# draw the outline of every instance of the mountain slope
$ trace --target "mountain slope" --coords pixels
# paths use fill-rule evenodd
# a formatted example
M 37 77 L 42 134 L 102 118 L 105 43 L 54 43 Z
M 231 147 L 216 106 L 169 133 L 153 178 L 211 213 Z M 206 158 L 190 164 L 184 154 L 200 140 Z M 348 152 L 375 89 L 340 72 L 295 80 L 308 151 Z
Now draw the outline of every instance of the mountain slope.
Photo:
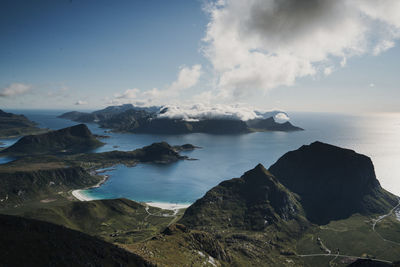
M 288 152 L 269 168 L 269 171 L 275 175 L 278 180 L 290 190 L 300 196 L 300 201 L 306 213 L 307 218 L 314 223 L 325 224 L 332 220 L 336 220 L 346 218 L 355 213 L 367 214 L 382 213 L 388 212 L 398 201 L 395 196 L 382 189 L 375 175 L 374 167 L 369 157 L 357 153 L 351 150 L 341 148 L 319 142 L 315 142 L 307 146 L 303 146 L 297 150 Z
M 57 224 L 95 236 L 101 237 L 104 240 L 111 242 L 125 243 L 141 241 L 158 233 L 166 227 L 174 218 L 173 211 L 150 207 L 134 201 L 126 199 L 102 199 L 104 200 L 82 201 L 64 202 L 56 204 L 52 203 L 47 205 L 43 204 L 38 208 L 24 208 L 16 209 L 9 215 L 21 215 L 24 217 L 45 221 Z M 149 214 L 155 214 L 155 216 L 149 216 Z
M 11 113 L 4 112 L 3 110 L 0 110 L 0 138 L 6 138 L 29 134 L 37 133 L 46 131 L 37 127 L 36 123 L 31 121 L 22 115 L 18 115 Z
M 150 264 L 137 255 L 128 252 L 111 244 L 85 234 L 56 225 L 49 223 L 19 217 L 4 215 L 0 215 L 0 265 L 3 266 L 152 266 Z
M 102 145 L 103 143 L 97 140 L 92 134 L 85 124 L 81 124 L 42 134 L 24 136 L 14 144 L 1 152 L 1 153 L 14 154 L 45 154 L 68 153 L 73 153 L 85 151 Z
M 62 191 L 66 192 L 67 191 L 74 188 L 82 188 L 94 185 L 100 181 L 100 177 L 91 175 L 81 167 L 73 166 L 66 167 L 59 163 L 48 163 L 47 165 L 43 164 L 36 168 L 33 164 L 31 166 L 26 165 L 28 169 L 19 169 L 15 170 L 11 167 L 1 166 L 0 171 L 0 207 L 10 207 L 19 204 L 31 201 L 43 199 Z
M 180 223 L 192 228 L 198 227 L 211 229 L 214 228 L 234 228 L 250 230 L 262 230 L 269 225 L 293 219 L 300 219 L 302 212 L 302 208 L 292 193 L 291 193 L 283 186 L 260 164 L 253 169 L 245 173 L 242 177 L 224 181 L 217 186 L 208 191 L 205 196 L 198 200 L 187 209 Z

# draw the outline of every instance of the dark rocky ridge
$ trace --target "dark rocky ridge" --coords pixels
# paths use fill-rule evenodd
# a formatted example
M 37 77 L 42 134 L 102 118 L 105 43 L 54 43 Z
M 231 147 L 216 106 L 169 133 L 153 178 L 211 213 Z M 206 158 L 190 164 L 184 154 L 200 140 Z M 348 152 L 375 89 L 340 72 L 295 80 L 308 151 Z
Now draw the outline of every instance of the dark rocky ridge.
M 4 215 L 0 215 L 0 265 L 3 266 L 141 266 L 154 266 L 139 256 L 122 249 L 114 245 L 77 231 L 71 230 L 61 226 L 45 222 L 13 216 Z
M 97 140 L 87 127 L 87 126 L 83 124 L 73 126 L 61 129 L 60 130 L 52 131 L 42 134 L 24 136 L 14 144 L 1 152 L 1 153 L 12 154 L 45 154 L 68 153 L 82 152 L 102 145 L 103 143 Z
M 300 201 L 306 213 L 307 218 L 312 222 L 319 224 L 325 224 L 332 220 L 344 219 L 355 213 L 365 214 L 386 213 L 398 202 L 396 197 L 383 189 L 381 187 L 375 175 L 374 167 L 369 157 L 357 153 L 352 150 L 337 147 L 319 142 L 315 142 L 310 145 L 300 147 L 298 150 L 288 152 L 269 168 L 269 171 L 274 174 L 279 181 L 290 190 L 300 196 Z
M 262 230 L 269 225 L 278 223 L 284 220 L 299 219 L 303 210 L 293 194 L 286 189 L 281 183 L 260 164 L 253 169 L 245 173 L 242 177 L 224 181 L 217 186 L 208 191 L 205 196 L 198 200 L 187 209 L 180 223 L 192 228 L 198 227 L 213 228 L 235 228 L 251 230 Z

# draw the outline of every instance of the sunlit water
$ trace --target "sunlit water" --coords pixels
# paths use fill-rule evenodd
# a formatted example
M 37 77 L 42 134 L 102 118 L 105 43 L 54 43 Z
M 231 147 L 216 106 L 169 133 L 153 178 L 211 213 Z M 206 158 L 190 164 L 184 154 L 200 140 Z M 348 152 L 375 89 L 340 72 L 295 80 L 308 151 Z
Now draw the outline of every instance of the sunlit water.
M 176 203 L 191 203 L 200 197 L 208 190 L 223 180 L 241 176 L 246 171 L 260 163 L 268 167 L 287 151 L 296 149 L 304 144 L 308 144 L 317 140 L 353 149 L 360 153 L 370 156 L 373 160 L 378 178 L 384 188 L 400 196 L 400 113 L 357 116 L 321 113 L 290 113 L 293 123 L 306 129 L 305 131 L 288 133 L 280 132 L 268 132 L 237 135 L 221 135 L 193 134 L 172 136 L 106 133 L 112 137 L 102 140 L 107 144 L 94 152 L 116 150 L 131 150 L 145 146 L 154 142 L 165 141 L 173 145 L 190 143 L 203 148 L 183 154 L 199 160 L 193 161 L 181 161 L 167 165 L 153 164 L 140 164 L 132 168 L 118 166 L 113 170 L 107 173 L 111 176 L 101 187 L 85 191 L 86 195 L 94 199 L 124 197 L 139 201 L 169 202 Z M 11 111 L 18 113 L 23 113 L 29 118 L 39 123 L 41 127 L 56 129 L 77 124 L 71 121 L 54 118 L 64 111 Z M 104 135 L 104 129 L 100 129 L 96 124 L 88 124 L 89 128 L 95 133 Z

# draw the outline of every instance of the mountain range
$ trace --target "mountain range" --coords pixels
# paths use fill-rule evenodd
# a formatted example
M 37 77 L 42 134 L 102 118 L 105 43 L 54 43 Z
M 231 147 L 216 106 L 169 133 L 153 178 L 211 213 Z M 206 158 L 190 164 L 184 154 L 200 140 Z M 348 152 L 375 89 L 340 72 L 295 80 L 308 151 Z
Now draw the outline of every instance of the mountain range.
M 168 107 L 150 107 L 146 108 L 136 107 L 130 104 L 118 106 L 111 106 L 101 110 L 90 113 L 86 113 L 74 111 L 65 113 L 58 117 L 79 122 L 97 122 L 101 127 L 123 132 L 161 134 L 175 134 L 198 133 L 223 134 L 236 134 L 247 133 L 257 131 L 297 131 L 302 129 L 292 125 L 289 121 L 282 123 L 277 123 L 274 119 L 272 112 L 271 117 L 265 118 L 259 118 L 245 121 L 237 119 L 227 118 L 208 118 L 184 120 L 184 119 L 169 118 L 161 115 L 168 112 Z

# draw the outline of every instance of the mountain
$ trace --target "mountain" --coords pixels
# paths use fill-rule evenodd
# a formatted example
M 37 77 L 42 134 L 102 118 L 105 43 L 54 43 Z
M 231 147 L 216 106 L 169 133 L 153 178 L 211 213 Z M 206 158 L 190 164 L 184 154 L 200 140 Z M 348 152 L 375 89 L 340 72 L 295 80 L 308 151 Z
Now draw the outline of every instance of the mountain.
M 376 178 L 374 167 L 370 158 L 350 150 L 319 142 L 315 142 L 311 144 L 303 146 L 297 150 L 289 152 L 284 155 L 274 164 L 269 169 L 282 184 L 300 197 L 300 201 L 305 211 L 307 217 L 311 222 L 319 224 L 325 224 L 332 220 L 335 220 L 347 218 L 356 213 L 367 214 L 387 213 L 398 201 L 396 197 L 385 190 L 381 187 L 379 182 Z
M 162 266 L 184 266 L 194 262 L 201 266 L 285 266 L 289 262 L 294 266 L 302 266 L 302 258 L 294 257 L 296 240 L 311 226 L 304 217 L 302 208 L 295 195 L 288 190 L 270 173 L 260 164 L 253 169 L 245 173 L 242 177 L 224 181 L 210 190 L 201 198 L 187 208 L 182 218 L 175 224 L 170 225 L 162 234 L 143 243 L 139 243 L 125 246 L 131 251 L 136 252 L 147 259 Z M 149 250 L 158 253 L 153 255 L 147 252 Z
M 303 130 L 302 128 L 295 126 L 292 125 L 289 121 L 282 123 L 276 123 L 273 117 L 268 117 L 270 118 L 262 119 L 255 119 L 246 121 L 247 126 L 255 131 L 264 131 L 262 130 L 269 131 L 299 131 Z
M 63 115 L 58 116 L 58 118 L 73 120 L 74 121 L 86 122 L 88 121 L 83 121 L 82 117 L 89 115 L 90 113 L 75 111 L 70 111 L 72 112 L 68 112 L 61 114 Z
M 210 229 L 215 228 L 232 228 L 262 231 L 269 225 L 278 223 L 294 219 L 300 219 L 303 213 L 301 206 L 294 195 L 288 190 L 270 173 L 260 164 L 253 169 L 245 173 L 242 177 L 224 181 L 217 186 L 208 191 L 205 196 L 198 200 L 188 208 L 180 222 L 181 223 L 191 228 L 198 227 Z
M 260 164 L 240 177 L 225 181 L 210 190 L 201 198 L 187 208 L 183 216 L 176 224 L 172 224 L 158 236 L 144 242 L 125 245 L 128 249 L 157 264 L 169 266 L 198 262 L 205 265 L 211 261 L 217 266 L 329 266 L 335 263 L 341 265 L 352 263 L 359 258 L 370 258 L 370 261 L 357 261 L 355 266 L 366 263 L 377 264 L 382 259 L 389 263 L 400 258 L 400 250 L 398 246 L 400 224 L 391 210 L 398 204 L 397 198 L 380 187 L 375 175 L 372 163 L 370 159 L 353 151 L 318 142 L 312 144 L 286 154 L 267 170 Z M 340 251 L 340 258 L 336 253 Z
M 30 164 L 25 164 L 25 167 L 13 168 L 12 166 L 2 165 L 0 169 L 0 207 L 10 207 L 15 205 L 32 201 L 37 201 L 48 198 L 51 195 L 57 195 L 58 192 L 67 192 L 72 189 L 83 188 L 99 183 L 100 177 L 90 175 L 87 171 L 80 167 L 74 166 L 67 166 L 60 164 L 49 162 L 50 163 Z
M 18 115 L 11 113 L 4 112 L 3 110 L 0 110 L 0 138 L 7 138 L 19 136 L 28 134 L 32 134 L 46 131 L 47 130 L 38 128 L 36 123 L 31 121 L 22 115 Z
M 76 163 L 77 165 L 81 162 L 90 163 L 92 168 L 98 164 L 102 167 L 106 166 L 110 166 L 118 164 L 133 165 L 139 162 L 166 163 L 177 162 L 175 161 L 187 159 L 189 158 L 186 156 L 182 156 L 177 152 L 184 150 L 188 148 L 194 149 L 192 144 L 188 144 L 181 146 L 172 146 L 165 142 L 160 142 L 158 143 L 154 143 L 148 146 L 131 151 L 113 151 L 98 153 L 86 153 L 75 155 L 69 156 L 67 159 Z
M 152 265 L 139 256 L 122 249 L 114 245 L 80 232 L 68 229 L 64 227 L 45 222 L 13 216 L 5 215 L 0 215 L 0 265 L 3 266 L 138 266 L 143 267 Z
M 73 126 L 61 129 L 60 130 L 52 131 L 42 134 L 24 136 L 13 145 L 0 152 L 3 153 L 16 155 L 37 154 L 46 154 L 69 153 L 73 153 L 85 151 L 101 146 L 103 143 L 97 140 L 87 127 L 87 126 L 83 124 Z
M 104 121 L 109 119 L 114 116 L 122 113 L 129 110 L 134 111 L 143 111 L 147 113 L 145 114 L 150 114 L 155 113 L 159 111 L 161 107 L 156 106 L 150 107 L 137 107 L 130 104 L 124 104 L 119 106 L 110 106 L 100 110 L 95 111 L 90 113 L 86 112 L 81 112 L 77 111 L 67 112 L 58 116 L 58 118 L 69 119 L 74 121 L 87 123 L 91 122 L 95 122 Z
M 289 122 L 282 123 L 278 123 L 273 119 L 277 112 L 257 113 L 260 118 L 246 121 L 230 118 L 209 118 L 185 120 L 181 119 L 169 118 L 161 115 L 168 111 L 168 108 L 158 107 L 145 107 L 147 108 L 136 107 L 130 104 L 126 104 L 119 106 L 111 106 L 104 109 L 90 113 L 70 112 L 62 114 L 58 117 L 81 122 L 97 122 L 101 127 L 123 132 L 159 134 L 177 134 L 198 133 L 221 134 L 239 134 L 257 131 L 297 131 L 302 129 L 293 125 Z M 265 116 L 271 116 L 266 118 Z

